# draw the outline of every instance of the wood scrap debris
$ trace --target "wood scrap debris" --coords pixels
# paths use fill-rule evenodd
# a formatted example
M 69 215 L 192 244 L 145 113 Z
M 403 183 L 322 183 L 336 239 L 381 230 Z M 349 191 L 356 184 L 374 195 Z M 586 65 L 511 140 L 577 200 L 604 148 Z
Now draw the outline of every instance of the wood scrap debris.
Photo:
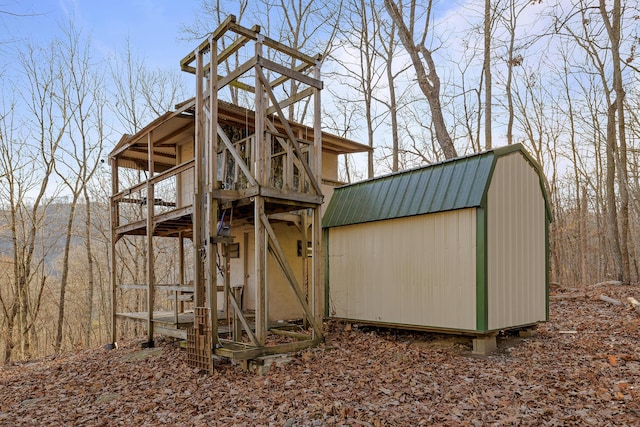
M 613 305 L 622 305 L 622 302 L 619 300 L 611 298 L 601 294 L 600 296 L 599 294 L 599 299 L 605 302 L 609 303 Z
M 632 297 L 628 297 L 627 300 L 632 306 L 637 313 L 640 314 L 640 304 L 636 299 Z

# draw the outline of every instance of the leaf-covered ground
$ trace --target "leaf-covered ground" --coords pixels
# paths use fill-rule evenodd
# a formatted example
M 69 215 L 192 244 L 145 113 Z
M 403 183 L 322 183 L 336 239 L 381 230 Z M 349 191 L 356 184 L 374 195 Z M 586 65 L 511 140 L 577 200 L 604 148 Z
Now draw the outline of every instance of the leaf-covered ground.
M 287 365 L 275 366 L 264 374 L 248 373 L 231 364 L 217 363 L 214 375 L 203 375 L 186 365 L 186 354 L 173 342 L 164 342 L 154 349 L 141 350 L 135 342 L 126 343 L 116 350 L 94 349 L 0 368 L 0 425 L 74 425 L 91 426 L 116 425 L 275 426 L 484 425 L 615 425 L 640 425 L 640 317 L 626 301 L 626 296 L 640 297 L 640 288 L 633 286 L 597 286 L 581 292 L 567 290 L 551 301 L 551 321 L 540 326 L 534 337 L 500 336 L 498 352 L 489 356 L 473 356 L 469 339 L 327 324 L 327 345 L 295 354 Z M 624 301 L 624 305 L 613 305 L 598 299 L 601 294 Z

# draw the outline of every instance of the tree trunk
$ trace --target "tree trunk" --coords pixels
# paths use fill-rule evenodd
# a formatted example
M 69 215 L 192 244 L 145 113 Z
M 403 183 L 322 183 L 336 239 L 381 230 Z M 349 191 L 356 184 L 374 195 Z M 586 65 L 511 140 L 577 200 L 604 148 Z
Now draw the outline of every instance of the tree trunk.
M 607 125 L 607 145 L 616 144 L 616 129 L 619 143 L 615 157 L 611 160 L 616 162 L 616 167 L 620 199 L 619 210 L 620 221 L 618 243 L 618 248 L 615 254 L 616 258 L 616 272 L 619 276 L 618 280 L 628 283 L 630 279 L 629 250 L 628 240 L 629 220 L 629 204 L 627 158 L 624 97 L 625 93 L 622 81 L 622 77 L 620 53 L 620 41 L 621 7 L 620 0 L 614 0 L 611 20 L 607 12 L 605 0 L 600 0 L 599 5 L 600 12 L 611 44 L 611 57 L 613 68 L 613 88 L 616 97 L 614 102 L 613 111 L 609 111 Z M 609 182 L 609 170 L 608 177 L 607 190 L 613 192 L 613 184 Z M 610 222 L 615 218 L 610 217 Z
M 62 271 L 61 276 L 57 325 L 57 330 L 56 339 L 54 343 L 54 348 L 56 353 L 60 353 L 62 349 L 65 302 L 66 290 L 68 279 L 70 246 L 71 242 L 75 212 L 77 201 L 77 195 L 74 195 L 70 209 L 67 222 L 65 240 Z
M 492 149 L 492 85 L 491 62 L 491 0 L 485 0 L 484 23 L 484 60 L 483 69 L 485 77 L 485 146 L 487 150 Z
M 588 216 L 588 203 L 586 186 L 582 186 L 582 199 L 579 205 L 580 215 L 580 229 L 579 236 L 580 240 L 581 268 L 581 273 L 580 277 L 581 283 L 586 284 L 588 273 L 589 258 L 587 234 Z
M 17 313 L 17 301 L 14 301 L 10 310 L 9 309 L 9 314 L 6 320 L 6 338 L 4 352 L 4 357 L 3 364 L 8 365 L 11 361 L 15 344 L 14 332 L 15 326 L 15 320 Z
M 83 188 L 85 203 L 85 207 L 86 211 L 85 216 L 85 231 L 87 258 L 87 296 L 86 303 L 87 315 L 85 328 L 84 341 L 85 347 L 90 347 L 90 343 L 92 327 L 93 313 L 94 285 L 93 259 L 92 246 L 92 231 L 91 208 L 91 202 L 89 197 L 86 182 Z
M 395 79 L 393 71 L 393 55 L 390 54 L 386 62 L 386 71 L 389 88 L 389 108 L 391 120 L 392 146 L 392 172 L 397 172 L 399 169 L 399 147 L 397 99 L 396 100 L 395 85 Z M 394 39 L 392 30 L 390 33 L 389 48 L 389 52 L 393 52 Z
M 448 159 L 457 157 L 456 151 L 445 122 L 440 99 L 440 82 L 431 51 L 425 46 L 424 41 L 426 37 L 426 28 L 420 44 L 416 44 L 413 39 L 414 35 L 409 30 L 397 5 L 390 0 L 384 0 L 384 4 L 398 31 L 399 37 L 410 57 L 415 70 L 419 87 L 427 99 L 430 109 L 432 122 L 434 126 L 437 141 L 443 152 L 444 156 Z M 415 0 L 410 3 L 412 11 L 409 26 L 413 29 L 415 15 L 414 11 L 416 4 Z M 429 21 L 432 1 L 428 0 L 427 5 L 428 11 L 427 22 Z
M 608 109 L 606 131 L 606 182 L 605 186 L 606 198 L 606 218 L 607 238 L 614 266 L 614 271 L 616 280 L 624 281 L 622 254 L 620 247 L 615 186 L 616 168 L 615 153 L 616 149 L 615 108 L 615 104 L 611 104 Z

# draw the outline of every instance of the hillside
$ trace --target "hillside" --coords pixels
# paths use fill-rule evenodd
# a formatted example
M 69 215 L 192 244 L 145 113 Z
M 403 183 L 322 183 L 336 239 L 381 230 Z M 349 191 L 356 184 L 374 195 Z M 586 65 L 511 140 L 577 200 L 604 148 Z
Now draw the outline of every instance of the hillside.
M 245 372 L 235 365 L 217 363 L 214 376 L 203 375 L 186 366 L 186 354 L 173 342 L 162 342 L 157 349 L 141 350 L 135 342 L 127 342 L 115 351 L 93 349 L 0 368 L 0 425 L 183 425 L 296 426 L 347 425 L 351 426 L 412 425 L 638 425 L 640 421 L 640 317 L 626 302 L 626 296 L 640 297 L 640 287 L 598 286 L 583 290 L 562 290 L 551 303 L 551 322 L 540 326 L 534 338 L 500 337 L 498 353 L 482 357 L 470 355 L 470 341 L 461 338 L 353 327 L 329 322 L 326 346 L 295 355 L 287 366 L 274 367 L 263 375 Z M 624 301 L 624 305 L 614 305 L 598 300 L 601 294 Z

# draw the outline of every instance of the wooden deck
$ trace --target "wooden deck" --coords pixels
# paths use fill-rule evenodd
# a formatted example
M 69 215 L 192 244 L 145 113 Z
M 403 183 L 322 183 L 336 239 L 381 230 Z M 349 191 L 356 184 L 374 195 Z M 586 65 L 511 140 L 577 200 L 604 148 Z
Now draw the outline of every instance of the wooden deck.
M 221 201 L 221 207 L 225 209 L 234 208 L 234 218 L 238 219 L 253 217 L 254 213 L 253 203 L 251 198 L 257 194 L 265 196 L 265 212 L 269 215 L 285 213 L 316 207 L 322 203 L 322 197 L 301 193 L 288 193 L 265 187 L 251 191 L 242 192 L 231 190 L 217 190 L 216 195 Z M 161 237 L 178 237 L 181 233 L 184 238 L 192 238 L 193 222 L 193 205 L 186 205 L 153 216 L 153 235 Z M 147 234 L 147 218 L 116 226 L 115 231 L 118 236 L 133 235 L 143 236 Z
M 193 312 L 178 313 L 176 323 L 176 315 L 174 312 L 162 311 L 153 312 L 152 319 L 153 322 L 180 328 L 184 328 L 193 326 L 194 318 Z M 115 313 L 118 317 L 135 320 L 144 321 L 148 320 L 146 312 L 123 312 L 121 313 Z
M 183 340 L 187 340 L 187 328 L 194 326 L 194 311 L 189 311 L 182 313 L 178 313 L 176 323 L 176 312 L 158 311 L 153 313 L 154 330 L 157 334 L 177 338 Z M 273 331 L 276 335 L 287 336 L 299 340 L 307 340 L 312 337 L 303 334 L 287 331 L 297 329 L 299 326 L 293 323 L 279 321 L 277 322 L 269 322 L 268 328 Z M 120 318 L 143 322 L 147 322 L 147 312 L 122 312 L 115 315 Z M 226 314 L 222 311 L 218 311 L 218 320 L 219 318 L 218 333 L 222 336 L 230 335 L 231 329 L 227 323 Z M 254 312 L 248 312 L 243 315 L 248 319 L 251 329 L 255 331 Z M 235 354 L 241 349 L 238 347 L 232 347 L 227 340 L 227 351 L 233 348 L 232 352 L 227 354 L 223 350 L 224 355 Z
M 186 206 L 171 210 L 155 216 L 154 215 L 153 222 L 154 235 L 165 237 L 177 237 L 181 231 L 184 237 L 191 237 L 193 225 L 192 217 L 193 209 L 192 205 Z M 140 220 L 115 227 L 115 232 L 119 235 L 147 235 L 147 219 Z

